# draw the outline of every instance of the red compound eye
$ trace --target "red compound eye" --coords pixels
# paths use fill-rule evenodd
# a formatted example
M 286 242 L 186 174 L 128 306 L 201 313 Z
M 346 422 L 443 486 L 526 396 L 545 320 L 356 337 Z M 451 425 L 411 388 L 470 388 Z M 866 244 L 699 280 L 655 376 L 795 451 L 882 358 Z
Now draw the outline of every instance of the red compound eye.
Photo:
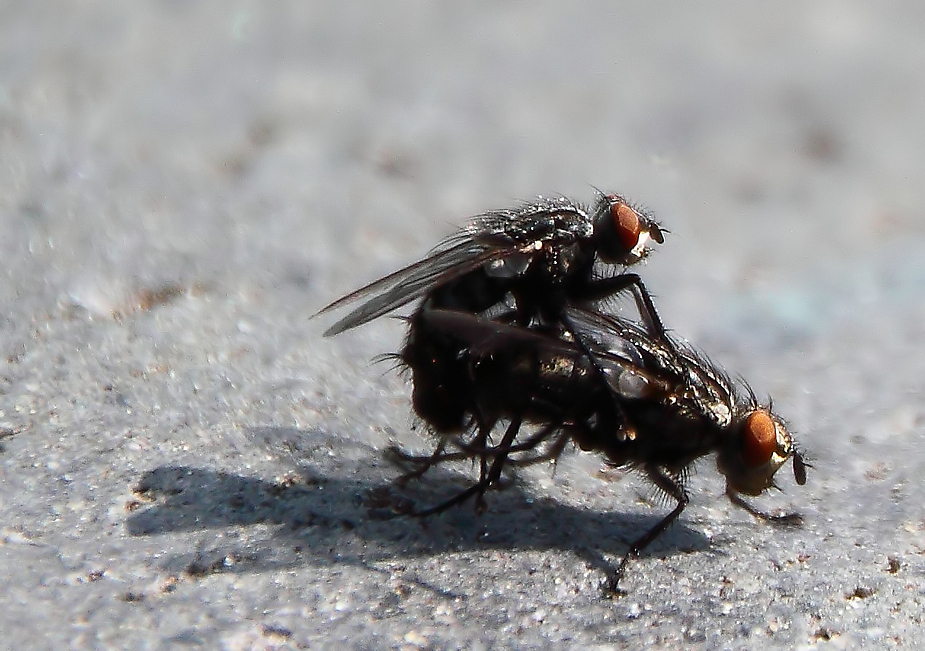
M 756 467 L 767 463 L 776 449 L 776 429 L 774 421 L 766 411 L 755 411 L 747 417 L 744 427 L 742 441 L 742 457 L 747 466 Z
M 612 204 L 610 210 L 613 223 L 617 236 L 626 251 L 632 251 L 638 244 L 642 226 L 638 215 L 630 206 L 619 200 Z

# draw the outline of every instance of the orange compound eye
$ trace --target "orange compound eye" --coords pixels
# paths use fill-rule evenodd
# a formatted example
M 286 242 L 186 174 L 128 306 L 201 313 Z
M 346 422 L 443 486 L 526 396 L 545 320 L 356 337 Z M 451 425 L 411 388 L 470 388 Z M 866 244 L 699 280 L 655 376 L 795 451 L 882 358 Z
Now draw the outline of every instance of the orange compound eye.
M 632 251 L 638 244 L 642 226 L 638 215 L 630 206 L 618 199 L 616 202 L 612 204 L 610 209 L 614 227 L 621 243 L 627 251 Z
M 755 411 L 748 416 L 744 425 L 742 445 L 742 457 L 747 466 L 756 467 L 767 463 L 776 449 L 776 427 L 772 418 L 765 411 Z

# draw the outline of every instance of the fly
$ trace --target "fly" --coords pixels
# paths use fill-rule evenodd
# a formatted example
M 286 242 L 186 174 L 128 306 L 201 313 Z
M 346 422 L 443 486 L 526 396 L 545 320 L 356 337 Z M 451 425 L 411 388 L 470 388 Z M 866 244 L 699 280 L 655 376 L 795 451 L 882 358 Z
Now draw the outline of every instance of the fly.
M 331 326 L 324 334 L 329 337 L 365 323 L 424 296 L 437 308 L 484 313 L 508 297 L 514 300 L 517 324 L 530 325 L 538 322 L 557 323 L 566 305 L 599 300 L 630 287 L 636 287 L 655 319 L 655 311 L 646 289 L 636 274 L 612 274 L 613 266 L 630 266 L 646 257 L 650 242 L 663 243 L 663 229 L 643 210 L 633 207 L 620 195 L 599 193 L 598 200 L 590 210 L 566 197 L 538 198 L 516 208 L 491 211 L 475 217 L 459 232 L 445 239 L 425 258 L 354 291 L 320 310 L 319 315 L 367 297 L 366 301 Z
M 621 195 L 598 193 L 597 202 L 589 209 L 565 197 L 539 198 L 512 209 L 495 210 L 475 217 L 463 229 L 441 242 L 427 257 L 367 285 L 331 303 L 317 314 L 322 314 L 367 299 L 325 331 L 325 336 L 332 336 L 371 321 L 417 299 L 424 299 L 408 319 L 408 334 L 399 357 L 412 373 L 414 411 L 434 430 L 441 433 L 461 432 L 470 425 L 469 399 L 458 391 L 467 384 L 465 365 L 458 362 L 463 352 L 425 322 L 430 310 L 455 310 L 493 318 L 515 325 L 554 332 L 567 332 L 589 359 L 599 380 L 604 374 L 577 328 L 568 318 L 568 306 L 592 306 L 622 291 L 632 291 L 644 323 L 658 340 L 669 341 L 649 293 L 639 275 L 625 270 L 647 257 L 650 243 L 663 243 L 665 230 L 642 209 L 631 205 Z
M 715 452 L 717 468 L 726 480 L 726 495 L 734 504 L 765 521 L 788 524 L 801 522 L 798 514 L 766 514 L 741 497 L 758 495 L 775 486 L 774 475 L 791 458 L 795 481 L 804 485 L 807 465 L 784 420 L 759 402 L 745 382 L 735 383 L 713 363 L 683 343 L 666 344 L 635 323 L 593 311 L 570 309 L 570 313 L 603 369 L 606 380 L 602 385 L 586 353 L 564 333 L 559 336 L 455 311 L 433 310 L 422 317 L 433 341 L 444 340 L 448 349 L 460 349 L 467 373 L 454 372 L 454 378 L 469 378 L 457 387 L 470 412 L 479 416 L 468 432 L 442 437 L 432 455 L 417 457 L 394 451 L 394 455 L 414 468 L 403 479 L 419 476 L 438 463 L 468 459 L 479 461 L 479 481 L 448 500 L 428 508 L 408 512 L 419 517 L 434 514 L 474 497 L 478 508 L 483 509 L 485 491 L 497 485 L 505 464 L 524 465 L 556 459 L 571 441 L 584 450 L 601 453 L 608 464 L 637 470 L 677 503 L 673 510 L 631 545 L 606 585 L 609 592 L 615 595 L 628 562 L 663 533 L 680 515 L 689 502 L 686 482 L 692 462 Z M 499 443 L 492 442 L 491 432 L 501 420 L 508 424 Z M 535 427 L 531 433 L 519 436 L 524 423 Z

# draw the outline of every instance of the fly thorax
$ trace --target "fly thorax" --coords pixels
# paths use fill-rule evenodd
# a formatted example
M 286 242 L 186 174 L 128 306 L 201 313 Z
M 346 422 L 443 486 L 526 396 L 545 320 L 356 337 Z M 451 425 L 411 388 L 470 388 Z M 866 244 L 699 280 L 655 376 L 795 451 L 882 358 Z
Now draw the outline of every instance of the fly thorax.
M 556 356 L 545 360 L 541 363 L 541 371 L 542 375 L 548 378 L 571 378 L 580 373 L 585 372 L 577 367 L 574 361 L 564 356 Z
M 552 247 L 547 247 L 547 257 L 550 275 L 554 277 L 564 277 L 570 272 L 576 261 L 579 255 L 580 247 L 576 242 L 568 246 Z
M 532 259 L 531 254 L 527 252 L 520 252 L 511 254 L 501 259 L 495 260 L 485 265 L 485 272 L 488 276 L 498 278 L 511 278 L 523 275 L 529 266 Z
M 726 428 L 732 423 L 733 415 L 733 410 L 727 402 L 703 385 L 693 385 L 686 388 L 683 394 L 684 402 L 692 406 L 692 411 L 706 415 L 712 421 L 721 428 Z

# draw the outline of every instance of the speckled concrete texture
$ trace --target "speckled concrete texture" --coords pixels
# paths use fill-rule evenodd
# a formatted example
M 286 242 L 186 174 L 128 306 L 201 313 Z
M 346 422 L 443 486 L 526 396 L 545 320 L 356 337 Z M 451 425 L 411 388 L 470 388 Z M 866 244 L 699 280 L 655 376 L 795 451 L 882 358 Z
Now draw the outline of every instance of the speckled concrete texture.
M 0 6 L 0 626 L 0 648 L 380 649 L 385 648 L 921 648 L 925 594 L 925 301 L 925 10 L 919 3 L 630 3 L 470 2 L 465 4 L 242 2 L 75 3 L 10 1 Z M 320 337 L 329 320 L 309 318 L 328 301 L 419 257 L 472 214 L 545 192 L 592 200 L 594 187 L 620 192 L 649 208 L 672 233 L 641 270 L 668 326 L 773 399 L 815 464 L 803 488 L 782 471 L 780 492 L 756 500 L 763 508 L 799 510 L 806 521 L 798 530 L 769 527 L 729 504 L 710 460 L 697 465 L 690 509 L 630 570 L 620 599 L 601 598 L 599 563 L 613 561 L 666 510 L 639 476 L 602 468 L 601 458 L 575 451 L 552 467 L 531 467 L 479 517 L 467 506 L 422 523 L 370 518 L 363 497 L 397 475 L 381 454 L 392 441 L 421 452 L 432 444 L 411 416 L 407 380 L 371 358 L 399 348 L 402 323 L 385 318 L 330 340 Z M 449 467 L 406 489 L 411 498 L 428 502 L 457 488 L 472 474 Z

